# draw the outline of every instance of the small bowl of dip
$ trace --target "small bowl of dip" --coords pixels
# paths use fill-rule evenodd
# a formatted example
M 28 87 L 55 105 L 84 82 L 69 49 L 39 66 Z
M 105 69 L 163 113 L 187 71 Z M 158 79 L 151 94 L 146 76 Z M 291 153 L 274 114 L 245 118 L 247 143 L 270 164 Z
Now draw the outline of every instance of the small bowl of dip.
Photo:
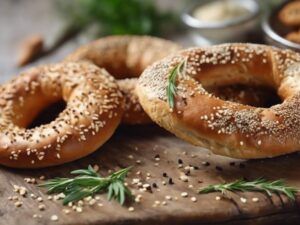
M 258 3 L 254 0 L 204 0 L 186 8 L 182 15 L 182 20 L 189 29 L 192 38 L 196 44 L 202 46 L 230 42 L 245 41 L 250 31 L 256 28 L 259 20 L 259 16 L 260 12 Z

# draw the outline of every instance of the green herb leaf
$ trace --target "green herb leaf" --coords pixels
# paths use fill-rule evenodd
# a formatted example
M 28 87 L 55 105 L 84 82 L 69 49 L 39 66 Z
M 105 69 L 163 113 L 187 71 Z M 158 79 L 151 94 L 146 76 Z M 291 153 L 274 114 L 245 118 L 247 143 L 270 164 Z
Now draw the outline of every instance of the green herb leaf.
M 282 180 L 269 181 L 263 178 L 260 178 L 253 181 L 237 180 L 233 182 L 213 185 L 209 185 L 208 187 L 203 188 L 199 190 L 199 194 L 200 193 L 221 192 L 223 194 L 227 191 L 233 191 L 231 192 L 242 191 L 240 192 L 249 191 L 254 191 L 263 192 L 270 196 L 272 195 L 272 193 L 284 194 L 289 198 L 292 200 L 295 200 L 295 196 L 298 191 L 296 188 L 292 187 L 286 186 Z
M 183 61 L 178 64 L 172 69 L 168 78 L 167 93 L 167 100 L 170 108 L 173 109 L 175 105 L 174 99 L 177 93 L 176 81 L 177 75 L 184 75 L 185 71 L 186 71 L 187 59 L 184 59 Z
M 91 165 L 89 165 L 87 170 L 85 169 L 75 170 L 71 172 L 71 174 L 76 175 L 86 175 L 98 177 L 99 176 L 94 169 L 93 169 Z
M 171 12 L 161 12 L 152 0 L 73 0 L 56 0 L 56 5 L 61 13 L 69 22 L 74 27 L 82 29 L 90 26 L 92 24 L 102 32 L 100 33 L 109 34 L 119 34 L 117 35 L 129 34 L 146 35 L 144 34 L 157 35 L 168 29 L 179 26 L 171 26 L 175 24 L 179 24 L 179 17 Z
M 75 202 L 80 200 L 85 197 L 94 195 L 100 192 L 108 192 L 108 200 L 115 199 L 122 205 L 123 205 L 127 197 L 132 197 L 131 191 L 123 184 L 130 168 L 122 169 L 114 173 L 107 177 L 100 177 L 98 173 L 89 165 L 88 169 L 83 169 L 72 171 L 71 174 L 79 175 L 73 178 L 57 178 L 49 180 L 44 183 L 39 185 L 40 187 L 44 187 L 48 189 L 48 194 L 55 193 L 63 193 L 67 196 L 64 199 L 63 204 L 67 204 L 70 202 Z

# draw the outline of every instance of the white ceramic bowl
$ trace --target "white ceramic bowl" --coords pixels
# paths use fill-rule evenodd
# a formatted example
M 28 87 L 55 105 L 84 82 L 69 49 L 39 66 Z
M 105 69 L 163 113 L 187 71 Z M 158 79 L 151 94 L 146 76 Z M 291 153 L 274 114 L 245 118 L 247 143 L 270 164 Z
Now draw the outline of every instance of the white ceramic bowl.
M 201 21 L 194 17 L 193 13 L 195 9 L 213 1 L 224 1 L 222 0 L 205 0 L 200 3 L 189 5 L 182 15 L 182 20 L 189 29 L 190 34 L 195 43 L 199 46 L 216 44 L 228 42 L 238 42 L 246 40 L 249 31 L 253 30 L 256 26 L 259 20 L 260 9 L 258 3 L 254 0 L 229 0 L 234 4 L 239 4 L 246 8 L 250 12 L 244 16 L 243 16 L 228 20 L 215 22 Z

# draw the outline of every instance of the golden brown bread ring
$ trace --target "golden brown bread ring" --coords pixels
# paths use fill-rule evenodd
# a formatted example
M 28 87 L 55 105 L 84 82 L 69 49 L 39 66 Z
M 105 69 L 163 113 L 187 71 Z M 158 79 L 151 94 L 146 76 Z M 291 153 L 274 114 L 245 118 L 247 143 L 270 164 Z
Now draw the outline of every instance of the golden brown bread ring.
M 78 159 L 89 154 L 94 151 L 110 138 L 116 128 L 119 124 L 123 113 L 123 100 L 117 84 L 112 77 L 105 70 L 86 62 L 84 63 L 66 63 L 44 66 L 33 68 L 1 87 L 0 104 L 0 164 L 11 167 L 24 168 L 35 168 L 51 166 L 61 164 Z M 26 129 L 36 116 L 41 111 L 49 105 L 63 99 L 66 103 L 66 108 L 60 113 L 56 119 L 48 124 L 43 125 L 29 129 Z
M 225 44 L 207 48 L 195 48 L 182 51 L 176 55 L 165 58 L 146 69 L 140 78 L 137 87 L 137 91 L 140 102 L 146 112 L 154 121 L 179 137 L 193 144 L 210 148 L 214 153 L 231 157 L 248 159 L 278 156 L 299 150 L 300 144 L 300 55 L 290 50 L 283 50 L 264 45 L 244 44 Z M 222 100 L 213 96 L 206 91 L 202 86 L 235 84 L 267 86 L 276 90 L 283 102 L 268 108 L 258 108 Z M 187 59 L 187 66 L 184 75 L 177 75 L 177 92 L 174 100 L 176 105 L 172 111 L 167 101 L 166 89 L 170 72 L 185 59 Z
M 172 53 L 174 53 L 181 49 L 181 47 L 173 42 L 159 38 L 144 36 L 109 36 L 95 41 L 81 47 L 67 57 L 65 61 L 74 61 L 87 60 L 92 62 L 96 65 L 105 69 L 117 79 L 121 79 L 119 82 L 122 93 L 126 96 L 126 102 L 125 106 L 126 110 L 125 115 L 122 122 L 129 124 L 142 124 L 152 122 L 144 112 L 138 102 L 134 91 L 132 85 L 134 81 L 130 82 L 127 78 L 139 77 L 146 67 L 158 60 Z M 126 79 L 128 80 L 123 82 L 122 79 Z
M 287 3 L 280 11 L 278 15 L 280 21 L 284 24 L 288 26 L 299 26 L 300 24 L 300 1 L 294 1 Z
M 145 112 L 141 106 L 138 99 L 135 89 L 138 79 L 139 78 L 129 78 L 125 79 L 122 79 L 117 81 L 117 82 L 125 100 L 124 109 L 124 114 L 122 118 L 122 122 L 126 124 L 143 124 L 152 123 L 152 121 L 148 115 Z
M 289 33 L 285 36 L 286 39 L 292 42 L 300 44 L 300 32 L 298 29 L 297 31 L 293 31 Z

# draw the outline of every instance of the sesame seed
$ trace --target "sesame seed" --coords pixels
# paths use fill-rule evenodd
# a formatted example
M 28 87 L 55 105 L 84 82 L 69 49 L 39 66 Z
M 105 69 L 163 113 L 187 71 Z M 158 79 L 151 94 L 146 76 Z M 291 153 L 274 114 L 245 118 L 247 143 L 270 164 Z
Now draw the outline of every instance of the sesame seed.
M 185 198 L 188 197 L 188 193 L 186 192 L 182 192 L 181 195 L 181 197 Z
M 70 212 L 70 210 L 68 209 L 63 209 L 63 211 L 65 214 L 69 214 Z
M 58 216 L 54 214 L 55 215 L 53 215 L 50 217 L 51 221 L 58 221 Z
M 168 200 L 172 200 L 172 197 L 169 195 L 168 195 L 164 197 L 166 198 L 164 199 Z
M 18 201 L 13 204 L 17 207 L 21 207 L 23 203 L 20 201 Z
M 41 210 L 42 211 L 46 209 L 44 208 L 46 208 L 44 204 L 40 204 L 38 207 L 40 211 Z
M 128 210 L 129 212 L 133 212 L 135 210 L 134 207 L 129 207 Z
M 197 200 L 197 198 L 195 197 L 191 197 L 191 201 L 194 202 L 198 201 Z
M 184 182 L 188 182 L 188 177 L 185 175 L 181 175 L 180 178 L 180 180 Z
M 243 197 L 241 197 L 240 200 L 242 203 L 246 203 L 247 201 L 247 199 Z

